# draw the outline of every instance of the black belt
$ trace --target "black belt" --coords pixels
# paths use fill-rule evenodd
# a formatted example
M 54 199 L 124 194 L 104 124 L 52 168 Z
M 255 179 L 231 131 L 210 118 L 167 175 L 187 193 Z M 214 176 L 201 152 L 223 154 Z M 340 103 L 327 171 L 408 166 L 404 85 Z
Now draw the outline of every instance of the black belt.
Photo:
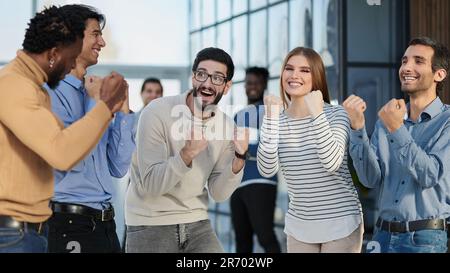
M 64 213 L 81 215 L 85 216 L 92 217 L 96 220 L 100 221 L 105 222 L 113 220 L 115 215 L 112 205 L 109 209 L 101 210 L 94 209 L 86 206 L 73 204 L 61 203 L 51 202 L 51 208 L 54 213 Z
M 22 222 L 16 220 L 9 216 L 0 216 L 0 228 L 6 228 L 22 230 L 26 231 L 29 230 L 33 230 L 37 232 L 39 234 L 43 234 L 45 222 L 38 223 L 34 223 Z
M 383 220 L 380 218 L 378 218 L 376 226 L 382 230 L 390 232 L 394 232 L 401 233 L 418 231 L 423 230 L 443 230 L 443 231 L 447 230 L 446 225 L 446 221 L 443 219 L 430 219 L 413 221 L 405 222 L 391 222 Z

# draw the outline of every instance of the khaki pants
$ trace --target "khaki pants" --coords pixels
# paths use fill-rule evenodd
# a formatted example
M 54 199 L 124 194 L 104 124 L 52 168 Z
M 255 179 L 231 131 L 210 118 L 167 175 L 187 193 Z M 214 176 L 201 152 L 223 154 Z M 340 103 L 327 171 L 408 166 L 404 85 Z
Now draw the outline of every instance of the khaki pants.
M 287 242 L 287 252 L 290 253 L 361 253 L 363 239 L 363 235 L 364 229 L 362 223 L 353 233 L 346 237 L 341 239 L 328 242 L 325 243 L 311 244 L 298 241 L 292 237 L 288 235 Z

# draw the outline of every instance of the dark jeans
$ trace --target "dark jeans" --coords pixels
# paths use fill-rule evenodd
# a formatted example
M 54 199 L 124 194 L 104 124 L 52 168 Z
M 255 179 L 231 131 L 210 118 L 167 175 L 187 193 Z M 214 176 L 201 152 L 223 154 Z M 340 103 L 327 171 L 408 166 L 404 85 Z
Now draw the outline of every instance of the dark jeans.
M 36 231 L 31 229 L 29 230 L 14 229 L 8 228 L 0 228 L 0 253 L 46 253 L 48 244 L 47 243 L 47 234 L 48 228 L 45 224 L 43 227 L 44 231 L 40 234 Z
M 236 241 L 236 253 L 253 253 L 253 235 L 256 234 L 260 244 L 264 249 L 266 253 L 280 253 L 280 246 L 274 231 L 274 213 L 276 201 L 277 187 L 273 185 L 263 184 L 250 184 L 236 190 L 233 194 L 230 201 L 232 221 L 235 233 Z
M 61 213 L 54 213 L 48 222 L 49 226 L 49 252 L 54 253 L 117 253 L 121 252 L 120 244 L 116 232 L 116 226 L 114 220 L 105 222 L 95 220 L 91 217 L 82 215 Z

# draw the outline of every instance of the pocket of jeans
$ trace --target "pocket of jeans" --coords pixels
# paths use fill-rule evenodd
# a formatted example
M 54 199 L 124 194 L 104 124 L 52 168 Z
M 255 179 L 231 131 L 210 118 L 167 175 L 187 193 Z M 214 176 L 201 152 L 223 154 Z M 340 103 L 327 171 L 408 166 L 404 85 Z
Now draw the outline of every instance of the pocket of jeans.
M 420 231 L 412 232 L 411 236 L 412 244 L 415 246 L 433 247 L 437 247 L 440 244 L 446 243 L 446 232 L 438 230 L 422 230 Z
M 24 236 L 24 232 L 21 230 L 10 229 L 12 230 L 1 230 L 0 233 L 0 248 L 4 248 L 11 247 L 18 244 L 19 243 L 23 240 Z
M 140 232 L 145 230 L 148 228 L 145 226 L 127 226 L 127 231 L 126 229 L 127 234 L 132 234 Z

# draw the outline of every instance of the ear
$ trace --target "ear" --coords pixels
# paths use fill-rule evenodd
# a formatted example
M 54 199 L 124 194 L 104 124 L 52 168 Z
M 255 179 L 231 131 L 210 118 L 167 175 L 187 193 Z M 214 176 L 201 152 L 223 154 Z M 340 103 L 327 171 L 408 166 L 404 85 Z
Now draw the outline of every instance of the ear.
M 58 47 L 54 47 L 52 48 L 48 51 L 47 56 L 49 63 L 52 59 L 54 62 L 58 61 L 58 60 L 60 56 Z
M 226 95 L 230 89 L 232 85 L 232 81 L 228 81 L 225 86 L 225 88 L 223 94 L 224 95 Z
M 440 69 L 436 71 L 434 75 L 434 81 L 436 82 L 440 82 L 444 81 L 447 76 L 447 71 L 444 69 Z

